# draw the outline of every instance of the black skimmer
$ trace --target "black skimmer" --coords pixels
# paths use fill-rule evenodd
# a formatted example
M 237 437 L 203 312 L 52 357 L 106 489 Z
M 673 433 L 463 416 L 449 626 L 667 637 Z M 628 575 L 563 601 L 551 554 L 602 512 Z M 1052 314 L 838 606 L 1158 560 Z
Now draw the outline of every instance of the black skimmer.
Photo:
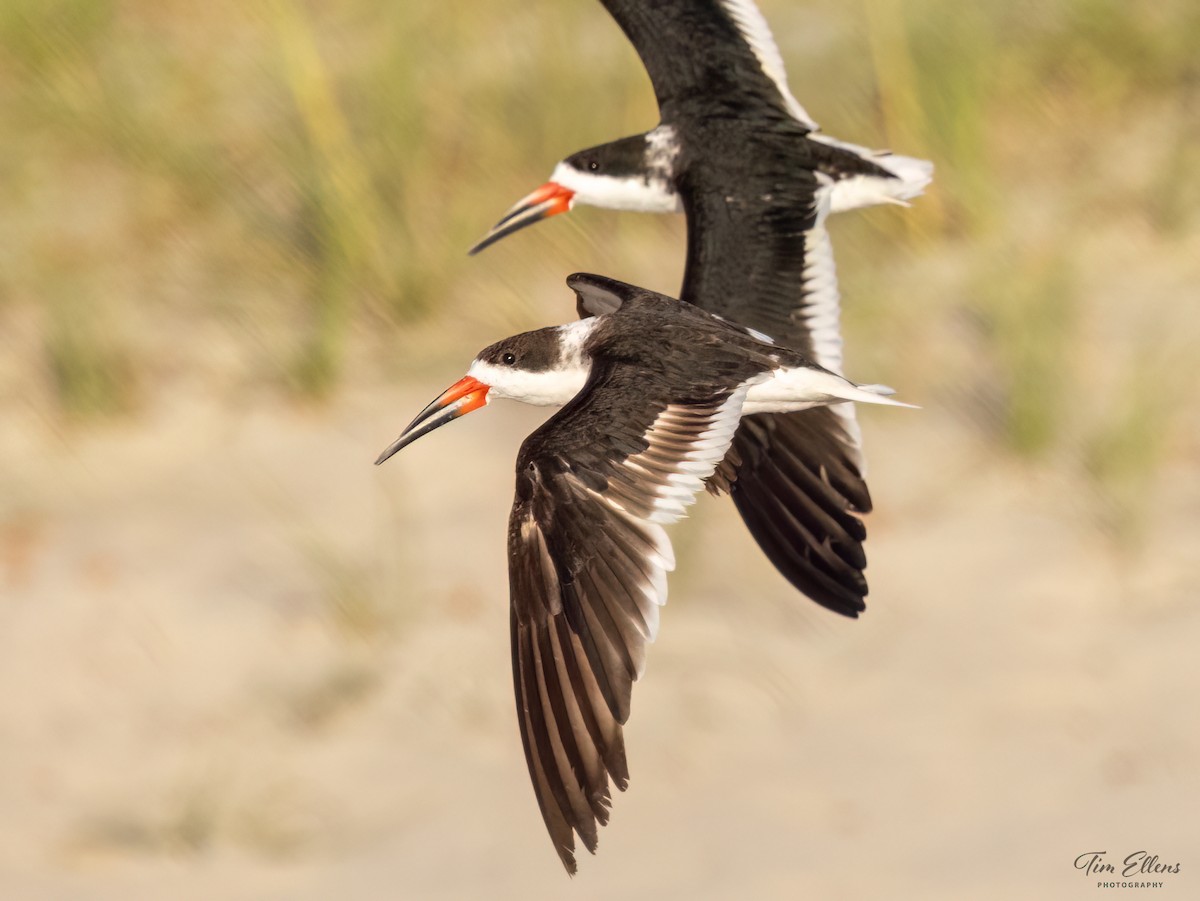
M 782 58 L 764 17 L 751 0 L 600 0 L 638 52 L 653 85 L 660 112 L 660 125 L 647 132 L 580 151 L 558 162 L 550 181 L 518 202 L 471 251 L 473 255 L 508 234 L 581 203 L 612 209 L 651 212 L 690 212 L 689 198 L 703 192 L 752 202 L 764 172 L 786 179 L 799 170 L 821 174 L 827 178 L 831 213 L 883 203 L 905 203 L 922 192 L 932 178 L 931 162 L 858 146 L 826 136 L 790 92 Z
M 473 361 L 466 375 L 426 407 L 378 458 L 378 464 L 418 438 L 500 397 L 562 408 L 523 442 L 516 463 L 516 495 L 509 522 L 510 624 L 517 714 L 528 768 L 546 827 L 567 872 L 575 873 L 575 834 L 592 853 L 611 804 L 610 780 L 622 791 L 629 781 L 621 727 L 629 716 L 632 684 L 643 672 L 647 644 L 655 638 L 674 558 L 663 526 L 679 520 L 705 483 L 723 483 L 722 469 L 741 418 L 752 411 L 787 411 L 850 401 L 896 404 L 885 387 L 857 385 L 752 330 L 736 326 L 684 302 L 601 277 L 578 274 L 567 280 L 577 295 L 582 321 L 517 335 L 486 348 Z
M 783 63 L 764 18 L 751 0 L 601 0 L 640 54 L 657 96 L 661 122 L 654 130 L 574 154 L 556 165 L 551 181 L 519 202 L 471 252 L 475 252 L 525 226 L 583 203 L 611 208 L 661 212 L 684 210 L 688 225 L 687 261 L 681 299 L 765 333 L 837 373 L 842 369 L 838 287 L 825 219 L 829 212 L 883 202 L 901 203 L 921 192 L 933 171 L 930 163 L 847 144 L 825 136 L 788 90 Z M 746 524 L 769 559 L 794 586 L 821 605 L 852 618 L 865 609 L 864 514 L 872 509 L 853 406 L 844 405 L 804 414 L 755 416 L 745 420 L 733 446 L 740 463 L 730 492 Z

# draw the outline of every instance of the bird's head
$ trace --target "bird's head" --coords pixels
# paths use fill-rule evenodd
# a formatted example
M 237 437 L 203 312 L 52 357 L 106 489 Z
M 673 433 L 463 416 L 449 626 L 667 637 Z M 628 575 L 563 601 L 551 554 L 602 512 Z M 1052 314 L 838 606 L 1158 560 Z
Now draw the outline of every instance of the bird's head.
M 543 219 L 568 211 L 577 203 L 612 209 L 648 212 L 674 212 L 680 209 L 679 198 L 673 186 L 673 165 L 677 152 L 673 131 L 661 126 L 654 130 L 575 153 L 558 163 L 549 181 L 519 201 L 505 215 L 469 252 L 473 255 L 510 234 Z
M 563 326 L 546 328 L 509 337 L 484 349 L 473 360 L 466 375 L 447 389 L 420 412 L 397 439 L 375 461 L 381 463 L 415 440 L 456 419 L 485 406 L 497 398 L 507 398 L 533 405 L 554 406 L 565 404 L 582 389 L 590 370 L 590 362 L 583 350 L 583 341 L 594 326 L 592 320 L 583 320 Z

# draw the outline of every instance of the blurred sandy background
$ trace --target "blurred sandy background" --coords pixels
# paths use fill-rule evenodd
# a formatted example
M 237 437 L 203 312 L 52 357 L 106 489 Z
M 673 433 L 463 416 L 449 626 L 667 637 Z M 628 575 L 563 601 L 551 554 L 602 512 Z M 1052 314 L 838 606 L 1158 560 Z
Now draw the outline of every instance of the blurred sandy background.
M 1183 866 L 1152 898 L 1199 898 L 1200 407 L 1200 7 L 1191 0 L 1016 2 L 763 0 L 799 99 L 833 136 L 935 159 L 937 187 L 908 210 L 876 209 L 834 220 L 852 378 L 891 383 L 924 410 L 864 410 L 873 494 L 868 615 L 844 622 L 801 600 L 758 555 L 728 502 L 704 498 L 674 534 L 681 565 L 627 734 L 633 781 L 577 880 L 567 881 L 543 831 L 521 755 L 511 695 L 503 537 L 517 446 L 541 414 L 504 404 L 425 439 L 378 470 L 370 463 L 401 427 L 491 340 L 573 316 L 565 275 L 587 269 L 674 293 L 682 266 L 682 220 L 577 210 L 468 260 L 464 249 L 568 152 L 654 124 L 653 97 L 631 48 L 591 0 L 484 3 L 5 0 L 0 9 L 0 891 L 2 899 L 1090 898 L 1103 891 L 1071 864 L 1080 853 L 1148 851 Z

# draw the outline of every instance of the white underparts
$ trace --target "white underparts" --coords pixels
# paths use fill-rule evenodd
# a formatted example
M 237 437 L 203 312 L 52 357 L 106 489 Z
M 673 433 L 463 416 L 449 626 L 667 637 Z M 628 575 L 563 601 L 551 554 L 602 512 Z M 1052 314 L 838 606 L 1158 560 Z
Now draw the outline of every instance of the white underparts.
M 790 412 L 849 401 L 902 406 L 911 406 L 891 399 L 891 389 L 877 385 L 859 386 L 840 376 L 828 371 L 806 367 L 779 368 L 768 378 L 750 387 L 743 409 L 743 415 L 768 412 Z

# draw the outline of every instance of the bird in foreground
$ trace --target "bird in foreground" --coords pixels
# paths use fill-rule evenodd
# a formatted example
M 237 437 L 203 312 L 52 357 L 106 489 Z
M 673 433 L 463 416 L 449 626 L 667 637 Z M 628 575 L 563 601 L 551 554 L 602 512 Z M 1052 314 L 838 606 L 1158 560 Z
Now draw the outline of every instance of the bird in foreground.
M 826 217 L 831 212 L 884 202 L 901 203 L 921 193 L 932 177 L 930 163 L 841 142 L 825 136 L 788 90 L 782 59 L 764 18 L 751 0 L 601 0 L 640 54 L 658 100 L 660 124 L 650 131 L 572 154 L 556 166 L 550 181 L 518 202 L 470 252 L 474 253 L 524 227 L 582 203 L 615 209 L 661 212 L 684 211 L 687 219 L 687 259 L 681 299 L 770 335 L 833 372 L 842 372 L 839 295 Z M 746 416 L 733 442 L 738 463 L 729 491 L 745 523 L 768 558 L 793 586 L 826 608 L 853 618 L 865 609 L 865 528 L 861 516 L 872 509 L 858 424 L 851 404 L 803 412 Z
M 465 375 L 425 408 L 378 458 L 377 464 L 424 435 L 500 397 L 562 408 L 523 442 L 516 462 L 516 495 L 509 522 L 510 623 L 516 707 L 527 765 L 545 825 L 567 871 L 575 873 L 575 835 L 594 854 L 599 826 L 608 823 L 611 782 L 624 791 L 629 777 L 621 728 L 629 716 L 632 683 L 644 672 L 646 645 L 655 639 L 674 556 L 663 526 L 682 518 L 700 488 L 727 486 L 730 447 L 741 419 L 752 412 L 797 410 L 851 401 L 907 406 L 891 399 L 887 387 L 855 384 L 762 335 L 674 299 L 599 276 L 576 274 L 567 280 L 577 295 L 581 321 L 512 336 L 481 351 Z

